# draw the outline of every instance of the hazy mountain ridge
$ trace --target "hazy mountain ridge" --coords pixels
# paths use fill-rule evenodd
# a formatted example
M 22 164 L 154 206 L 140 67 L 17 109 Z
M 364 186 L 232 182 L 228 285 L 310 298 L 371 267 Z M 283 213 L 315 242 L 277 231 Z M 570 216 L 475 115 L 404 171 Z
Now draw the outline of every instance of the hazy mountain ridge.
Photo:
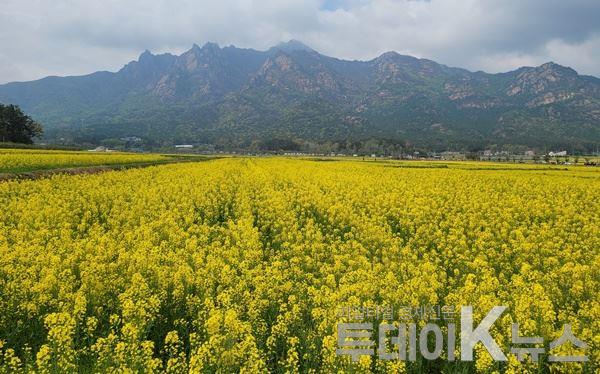
M 49 136 L 96 142 L 105 139 L 133 135 L 158 143 L 186 142 L 212 143 L 224 141 L 242 146 L 253 140 L 285 138 L 313 141 L 378 138 L 393 139 L 433 148 L 466 147 L 491 144 L 518 144 L 537 147 L 549 146 L 594 147 L 600 143 L 600 78 L 577 75 L 573 69 L 550 63 L 499 74 L 489 74 L 444 66 L 432 61 L 388 52 L 370 61 L 347 61 L 324 56 L 295 40 L 264 51 L 231 47 L 221 48 L 213 43 L 193 47 L 179 56 L 169 54 L 155 55 L 147 51 L 115 73 L 100 72 L 78 77 L 49 77 L 37 81 L 0 85 L 0 102 L 17 104 L 45 125 Z

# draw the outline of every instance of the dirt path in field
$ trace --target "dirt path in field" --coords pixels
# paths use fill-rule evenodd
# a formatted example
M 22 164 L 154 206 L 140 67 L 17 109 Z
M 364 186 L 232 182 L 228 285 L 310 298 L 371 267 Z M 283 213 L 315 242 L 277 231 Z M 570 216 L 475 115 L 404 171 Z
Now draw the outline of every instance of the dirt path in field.
M 204 158 L 198 158 L 190 159 L 188 158 L 165 161 L 112 165 L 98 165 L 86 167 L 81 167 L 63 168 L 39 170 L 17 173 L 0 173 L 0 182 L 19 180 L 32 180 L 50 177 L 56 175 L 77 175 L 96 174 L 111 171 L 125 170 L 135 168 L 143 168 L 147 167 L 190 162 L 203 162 L 216 159 L 219 157 L 208 157 Z

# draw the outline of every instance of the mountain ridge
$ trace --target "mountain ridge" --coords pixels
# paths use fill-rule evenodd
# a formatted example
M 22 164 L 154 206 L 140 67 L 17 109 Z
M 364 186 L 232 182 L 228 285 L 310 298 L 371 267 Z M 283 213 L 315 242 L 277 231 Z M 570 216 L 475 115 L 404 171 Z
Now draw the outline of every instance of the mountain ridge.
M 124 136 L 141 136 L 150 144 L 195 143 L 221 143 L 237 147 L 270 139 L 292 139 L 302 142 L 349 141 L 378 138 L 435 149 L 501 145 L 516 145 L 530 147 L 565 146 L 584 149 L 597 147 L 600 142 L 600 78 L 578 74 L 574 69 L 549 62 L 536 67 L 524 67 L 508 72 L 493 74 L 446 66 L 430 60 L 388 52 L 367 61 L 349 61 L 323 55 L 299 41 L 292 40 L 263 51 L 206 43 L 201 47 L 196 44 L 180 55 L 154 54 L 148 50 L 116 72 L 98 72 L 81 76 L 49 77 L 29 82 L 16 82 L 0 85 L 0 102 L 17 104 L 47 126 L 47 139 L 65 138 L 75 142 L 99 143 Z

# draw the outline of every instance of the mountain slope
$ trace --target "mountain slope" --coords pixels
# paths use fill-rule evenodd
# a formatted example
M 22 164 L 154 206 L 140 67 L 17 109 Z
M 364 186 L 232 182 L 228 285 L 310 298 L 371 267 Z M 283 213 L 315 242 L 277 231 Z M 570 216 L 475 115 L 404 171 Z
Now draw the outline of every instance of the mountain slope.
M 579 75 L 572 69 L 551 63 L 500 74 L 489 74 L 444 66 L 432 61 L 388 52 L 370 61 L 345 61 L 322 55 L 296 40 L 262 51 L 229 47 L 222 48 L 212 43 L 194 47 L 179 56 L 168 54 L 154 55 L 147 51 L 116 73 L 101 72 L 79 77 L 49 77 L 38 81 L 0 85 L 0 102 L 17 104 L 45 125 L 48 139 L 65 138 L 78 142 L 101 142 L 108 139 L 135 135 L 143 138 L 150 144 L 171 144 L 175 142 L 224 143 L 236 146 L 272 139 L 292 139 L 316 142 L 346 140 L 384 139 L 437 149 L 478 147 L 493 144 L 592 149 L 600 144 L 600 79 Z

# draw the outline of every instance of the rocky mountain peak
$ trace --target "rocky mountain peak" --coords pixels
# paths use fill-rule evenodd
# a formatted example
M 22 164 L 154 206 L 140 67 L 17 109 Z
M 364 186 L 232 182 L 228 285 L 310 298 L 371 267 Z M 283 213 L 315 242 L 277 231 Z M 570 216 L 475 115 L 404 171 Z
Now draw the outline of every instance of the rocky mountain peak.
M 139 62 L 147 61 L 151 59 L 155 56 L 147 49 L 141 54 L 140 55 L 138 59 Z
M 507 95 L 511 96 L 524 94 L 533 95 L 537 95 L 552 89 L 558 88 L 562 91 L 574 90 L 578 83 L 578 75 L 576 71 L 570 68 L 562 66 L 553 62 L 549 62 L 533 68 L 525 68 L 519 69 L 516 78 L 507 91 Z
M 282 42 L 271 48 L 269 51 L 274 52 L 280 51 L 287 52 L 305 51 L 306 52 L 315 52 L 315 50 L 309 47 L 305 44 L 295 39 L 292 39 L 287 42 Z

